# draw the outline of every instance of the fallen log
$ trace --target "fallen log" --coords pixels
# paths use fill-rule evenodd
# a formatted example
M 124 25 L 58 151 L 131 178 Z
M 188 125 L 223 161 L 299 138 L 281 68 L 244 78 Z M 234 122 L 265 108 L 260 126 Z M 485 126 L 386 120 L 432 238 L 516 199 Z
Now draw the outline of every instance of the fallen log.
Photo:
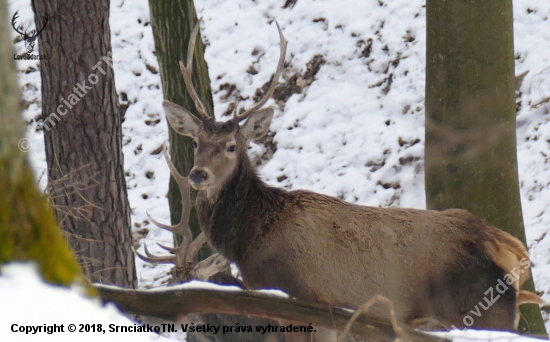
M 211 313 L 217 313 L 243 315 L 273 319 L 284 319 L 303 326 L 319 326 L 342 331 L 354 312 L 350 310 L 330 306 L 326 304 L 305 302 L 300 300 L 267 294 L 260 291 L 236 290 L 191 289 L 175 287 L 165 288 L 161 290 L 134 290 L 102 285 L 96 285 L 100 297 L 106 302 L 114 302 L 124 313 L 148 316 L 172 322 L 178 322 L 185 316 L 192 313 L 206 314 Z M 379 341 L 394 341 L 397 337 L 389 319 L 367 313 L 360 316 L 353 324 L 350 329 L 350 333 Z M 450 341 L 403 326 L 402 329 L 411 341 Z

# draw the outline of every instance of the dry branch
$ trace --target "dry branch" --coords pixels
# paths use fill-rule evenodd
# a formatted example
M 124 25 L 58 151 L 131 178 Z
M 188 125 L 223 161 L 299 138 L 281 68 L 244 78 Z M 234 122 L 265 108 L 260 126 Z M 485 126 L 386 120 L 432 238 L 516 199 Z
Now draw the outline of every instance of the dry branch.
M 283 298 L 252 291 L 223 292 L 223 291 L 199 289 L 169 289 L 158 291 L 132 290 L 109 286 L 97 285 L 96 287 L 102 299 L 107 302 L 114 302 L 123 311 L 128 314 L 135 314 L 153 317 L 175 322 L 191 313 L 206 314 L 211 313 L 235 314 L 274 319 L 282 319 L 306 326 L 311 323 L 316 326 L 343 331 L 354 312 L 320 303 L 311 303 L 289 298 Z M 360 315 L 350 328 L 350 333 L 380 341 L 395 341 L 397 337 L 389 319 L 367 314 Z M 403 330 L 411 341 L 449 341 L 444 339 L 420 332 L 404 326 Z
M 380 302 L 387 306 L 389 315 L 390 322 L 394 330 L 395 334 L 405 341 L 412 342 L 404 332 L 402 328 L 398 325 L 393 304 L 390 300 L 385 297 L 381 295 L 376 295 L 366 302 L 359 307 L 351 318 L 346 325 L 342 334 L 339 338 L 337 342 L 343 342 L 347 336 L 352 326 L 357 319 L 359 317 L 363 314 L 366 314 L 371 306 L 377 302 Z

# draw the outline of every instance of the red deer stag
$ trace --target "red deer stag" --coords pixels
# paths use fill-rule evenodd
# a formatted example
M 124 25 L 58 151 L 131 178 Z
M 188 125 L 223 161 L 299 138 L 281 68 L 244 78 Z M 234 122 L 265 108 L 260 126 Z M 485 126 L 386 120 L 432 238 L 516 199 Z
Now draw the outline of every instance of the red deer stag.
M 192 241 L 192 233 L 188 224 L 192 205 L 190 193 L 190 185 L 187 178 L 180 175 L 172 163 L 164 145 L 164 154 L 171 173 L 179 187 L 182 199 L 182 212 L 180 222 L 174 226 L 169 226 L 158 222 L 149 216 L 150 220 L 156 225 L 182 237 L 182 241 L 180 245 L 174 248 L 158 245 L 173 255 L 165 256 L 156 256 L 150 253 L 144 243 L 145 256 L 134 250 L 135 254 L 141 259 L 150 263 L 165 263 L 176 265 L 171 269 L 172 277 L 168 285 L 175 285 L 195 279 L 211 282 L 222 285 L 231 285 L 244 288 L 243 284 L 237 279 L 221 272 L 230 266 L 228 260 L 216 253 L 198 263 L 194 262 L 196 254 L 206 241 L 204 233 L 199 234 L 196 239 Z M 269 341 L 274 342 L 282 340 L 282 333 L 262 333 L 258 332 L 248 333 L 244 336 L 239 332 L 224 333 L 219 335 L 208 332 L 200 332 L 188 333 L 188 340 L 211 341 L 211 342 L 220 341 L 226 342 L 231 341 L 248 342 Z M 205 315 L 194 315 L 186 318 L 192 321 L 200 321 L 214 325 L 234 326 L 237 322 L 242 325 L 257 326 L 270 324 L 277 325 L 275 321 L 262 318 L 223 314 L 207 314 Z
M 215 121 L 208 116 L 192 84 L 192 59 L 199 26 L 197 23 L 190 39 L 186 66 L 179 62 L 186 86 L 202 118 L 197 118 L 184 108 L 165 100 L 163 106 L 170 125 L 180 134 L 193 138 L 195 162 L 188 178 L 192 187 L 199 191 L 196 201 L 201 227 L 209 243 L 222 255 L 239 267 L 244 284 L 251 289 L 276 288 L 303 300 L 322 302 L 341 307 L 356 308 L 379 293 L 393 301 L 398 321 L 414 326 L 427 320 L 434 320 L 446 327 L 516 330 L 518 323 L 518 305 L 529 302 L 542 302 L 538 295 L 519 289 L 529 276 L 529 259 L 524 245 L 517 239 L 464 210 L 453 209 L 442 211 L 371 207 L 352 204 L 334 197 L 303 190 L 288 191 L 266 185 L 258 176 L 247 154 L 249 142 L 260 138 L 268 132 L 274 112 L 272 108 L 261 109 L 273 93 L 283 69 L 287 42 L 278 26 L 281 45 L 278 66 L 269 88 L 263 98 L 249 110 L 225 122 Z M 480 315 L 471 314 L 482 307 Z

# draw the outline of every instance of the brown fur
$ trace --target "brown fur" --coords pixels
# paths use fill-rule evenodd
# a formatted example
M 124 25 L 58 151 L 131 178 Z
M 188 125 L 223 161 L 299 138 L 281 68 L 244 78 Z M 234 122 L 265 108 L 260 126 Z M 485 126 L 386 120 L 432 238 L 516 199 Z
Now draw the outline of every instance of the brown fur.
M 206 191 L 200 191 L 198 198 L 199 218 L 203 229 L 214 247 L 239 266 L 245 283 L 249 288 L 277 288 L 301 299 L 323 302 L 355 309 L 377 293 L 393 299 L 399 320 L 409 323 L 419 319 L 434 319 L 447 326 L 463 326 L 463 316 L 485 297 L 484 292 L 515 267 L 519 270 L 519 257 L 526 257 L 525 248 L 518 240 L 463 210 L 452 209 L 443 212 L 411 209 L 366 207 L 348 203 L 336 198 L 307 191 L 287 191 L 266 186 L 256 175 L 243 149 L 234 172 L 216 198 L 208 198 Z M 498 309 L 492 320 L 491 308 L 477 327 L 515 330 L 517 284 L 508 291 L 508 301 L 501 300 L 502 308 Z M 488 276 L 477 282 L 469 273 L 488 272 Z M 453 289 L 448 289 L 447 276 L 457 283 Z M 525 271 L 518 283 L 522 284 L 529 274 Z M 469 303 L 458 309 L 454 303 Z
M 430 320 L 437 321 L 446 327 L 512 330 L 517 329 L 518 305 L 534 301 L 538 303 L 536 294 L 518 290 L 529 277 L 529 260 L 524 246 L 519 240 L 463 210 L 453 209 L 442 211 L 369 207 L 352 204 L 333 197 L 303 190 L 289 191 L 268 186 L 259 179 L 247 155 L 248 142 L 266 134 L 274 110 L 264 109 L 249 117 L 243 126 L 233 121 L 223 123 L 208 119 L 201 122 L 181 107 L 166 101 L 164 105 L 169 121 L 176 131 L 195 138 L 195 165 L 189 176 L 190 184 L 199 191 L 197 205 L 201 227 L 213 247 L 228 259 L 237 264 L 247 288 L 274 288 L 282 290 L 297 298 L 356 309 L 378 293 L 393 301 L 398 320 L 410 324 Z M 386 315 L 384 309 L 377 314 Z
M 532 292 L 521 290 L 518 296 L 517 301 L 517 305 L 528 304 L 539 304 L 543 305 L 548 304 L 548 303 L 544 301 L 544 300 L 534 293 Z
M 178 132 L 192 136 L 195 143 L 195 165 L 189 177 L 193 186 L 198 190 L 197 203 L 201 226 L 212 246 L 228 259 L 238 265 L 247 288 L 278 288 L 297 298 L 355 309 L 378 293 L 392 300 L 398 320 L 409 324 L 429 320 L 440 322 L 444 326 L 513 330 L 517 328 L 518 305 L 529 302 L 539 302 L 536 294 L 518 290 L 529 277 L 529 259 L 525 248 L 519 240 L 464 210 L 454 209 L 439 211 L 361 206 L 345 202 L 337 198 L 303 190 L 289 191 L 268 186 L 259 179 L 247 155 L 248 140 L 262 136 L 267 132 L 273 111 L 268 110 L 249 118 L 243 127 L 233 122 L 223 123 L 210 120 L 199 122 L 182 108 L 170 103 L 165 103 L 168 119 Z M 375 312 L 385 316 L 385 310 L 374 307 Z M 200 172 L 208 174 L 201 180 Z M 235 145 L 232 153 L 227 147 Z
M 508 274 L 514 271 L 520 275 L 518 282 L 512 283 L 517 292 L 520 288 L 530 276 L 530 268 L 520 265 L 520 261 L 524 260 L 528 263 L 530 263 L 527 251 L 523 244 L 516 238 L 502 231 L 498 231 L 498 239 L 501 243 L 496 244 L 491 242 L 486 242 L 485 247 L 491 259 L 502 269 Z

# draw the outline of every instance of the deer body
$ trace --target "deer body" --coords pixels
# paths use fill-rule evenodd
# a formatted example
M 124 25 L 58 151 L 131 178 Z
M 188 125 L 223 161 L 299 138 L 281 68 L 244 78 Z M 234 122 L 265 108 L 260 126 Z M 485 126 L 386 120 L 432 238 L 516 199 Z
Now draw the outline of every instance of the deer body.
M 210 244 L 225 257 L 238 265 L 246 285 L 250 288 L 275 288 L 301 299 L 328 303 L 332 305 L 356 308 L 377 294 L 382 294 L 393 302 L 398 320 L 411 325 L 433 319 L 445 326 L 516 330 L 518 321 L 518 304 L 543 301 L 534 294 L 519 289 L 529 276 L 529 260 L 524 246 L 519 240 L 463 210 L 434 211 L 397 208 L 378 208 L 351 204 L 336 198 L 304 190 L 288 191 L 268 186 L 260 180 L 247 155 L 248 142 L 260 138 L 268 132 L 274 110 L 270 108 L 260 109 L 272 94 L 283 67 L 286 44 L 280 28 L 281 55 L 276 73 L 268 90 L 260 102 L 244 113 L 224 122 L 215 121 L 208 116 L 191 83 L 192 58 L 198 24 L 189 43 L 187 66 L 180 64 L 187 88 L 196 105 L 200 119 L 178 105 L 165 100 L 163 106 L 171 126 L 180 134 L 192 137 L 195 151 L 195 162 L 187 180 L 198 191 L 197 204 L 201 227 Z M 475 316 L 470 312 L 479 310 L 479 302 L 484 311 Z M 464 319 L 472 315 L 473 321 Z
M 518 254 L 524 251 L 519 241 L 463 210 L 432 211 L 395 208 L 366 207 L 345 202 L 337 198 L 306 191 L 287 191 L 267 186 L 257 177 L 245 153 L 238 157 L 236 171 L 221 190 L 209 197 L 207 191 L 200 191 L 197 200 L 200 224 L 210 243 L 224 256 L 239 266 L 245 284 L 251 289 L 274 288 L 282 290 L 297 298 L 351 308 L 356 308 L 378 293 L 393 300 L 400 321 L 411 324 L 427 319 L 434 319 L 446 326 L 464 327 L 463 316 L 483 301 L 484 293 L 508 272 L 498 267 L 512 250 Z M 515 327 L 517 290 L 511 285 L 495 305 L 495 314 L 488 314 L 478 319 L 476 326 L 505 329 Z M 519 261 L 523 256 L 515 256 L 517 261 L 516 271 L 521 272 Z M 500 248 L 502 252 L 491 256 L 489 251 Z

